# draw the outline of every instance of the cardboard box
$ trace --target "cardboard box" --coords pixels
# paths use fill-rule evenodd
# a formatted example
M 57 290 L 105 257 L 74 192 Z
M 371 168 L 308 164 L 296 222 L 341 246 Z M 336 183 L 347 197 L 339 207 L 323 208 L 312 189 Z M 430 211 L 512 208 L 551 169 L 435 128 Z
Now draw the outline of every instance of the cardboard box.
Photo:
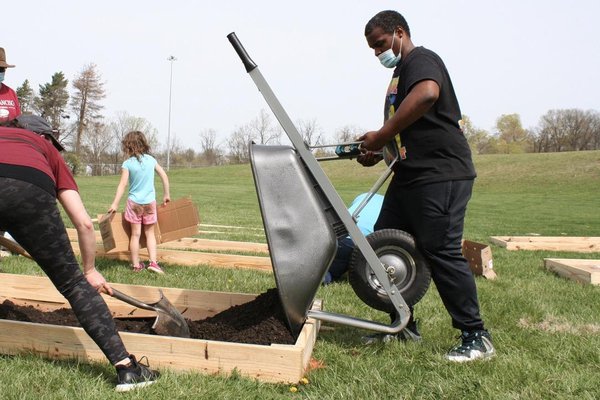
M 155 235 L 158 244 L 196 235 L 199 231 L 198 225 L 200 221 L 198 212 L 190 197 L 180 199 L 170 202 L 165 205 L 157 205 L 157 214 L 158 222 L 155 226 Z M 97 216 L 104 248 L 106 252 L 128 251 L 131 232 L 131 226 L 124 218 L 122 213 L 115 213 Z M 142 235 L 140 239 L 140 248 L 146 248 L 146 243 L 145 236 L 142 229 Z
M 493 261 L 491 249 L 488 245 L 467 240 L 463 240 L 462 250 L 464 257 L 468 260 L 470 268 L 475 275 L 479 275 L 491 280 L 496 278 L 497 276 L 493 268 Z

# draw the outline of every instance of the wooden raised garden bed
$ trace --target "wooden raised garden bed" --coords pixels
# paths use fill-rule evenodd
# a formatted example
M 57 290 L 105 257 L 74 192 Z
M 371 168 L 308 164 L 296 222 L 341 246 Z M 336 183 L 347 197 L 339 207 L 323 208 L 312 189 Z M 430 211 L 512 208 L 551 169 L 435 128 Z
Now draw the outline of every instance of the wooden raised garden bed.
M 564 277 L 583 283 L 595 285 L 600 285 L 600 260 L 584 259 L 571 259 L 549 258 L 545 258 L 544 263 L 546 268 Z
M 314 347 L 319 326 L 319 321 L 308 319 L 295 343 L 291 345 L 282 344 L 260 345 L 198 339 L 188 339 L 127 332 L 119 332 L 129 352 L 140 356 L 147 355 L 153 367 L 213 374 L 221 373 L 228 374 L 235 370 L 241 375 L 268 382 L 297 382 L 304 376 Z M 82 328 L 15 321 L 0 319 L 0 354 L 34 353 L 53 359 L 72 359 L 107 362 L 103 354 Z M 9 300 L 17 305 L 32 306 L 42 311 L 53 311 L 63 308 L 70 308 L 68 303 L 46 277 L 6 274 L 0 274 L 0 303 Z M 164 294 L 186 318 L 194 321 L 211 317 L 222 311 L 251 302 L 256 299 L 257 295 L 168 288 L 163 288 Z M 105 295 L 106 301 L 115 318 L 146 318 L 156 316 L 153 312 L 139 309 Z M 159 299 L 157 287 L 119 284 L 112 286 L 143 301 L 154 302 Z M 320 302 L 316 300 L 313 309 L 320 309 Z
M 600 252 L 600 237 L 576 237 L 556 236 L 552 237 L 542 236 L 495 236 L 490 238 L 491 242 L 496 245 L 506 248 L 508 250 L 537 250 L 560 251 L 568 251 L 589 253 L 590 252 Z
M 271 260 L 268 256 L 268 248 L 266 244 L 261 243 L 226 241 L 192 238 L 184 238 L 158 245 L 158 261 L 166 263 L 188 266 L 196 266 L 202 264 L 208 264 L 214 267 L 257 270 L 267 272 L 272 272 Z M 100 233 L 96 231 L 97 248 L 95 253 L 99 257 L 128 261 L 130 261 L 130 252 L 113 250 L 105 252 Z M 79 248 L 76 230 L 68 227 L 67 231 L 75 254 L 79 255 Z M 140 249 L 140 256 L 144 259 L 148 259 L 147 249 Z M 254 256 L 228 253 L 251 252 L 259 254 Z

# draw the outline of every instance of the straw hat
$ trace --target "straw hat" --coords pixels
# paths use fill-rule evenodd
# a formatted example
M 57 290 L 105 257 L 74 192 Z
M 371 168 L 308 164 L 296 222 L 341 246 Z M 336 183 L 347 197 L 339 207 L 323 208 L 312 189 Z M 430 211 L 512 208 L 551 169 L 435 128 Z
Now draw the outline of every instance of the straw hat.
M 7 68 L 12 68 L 16 66 L 14 65 L 7 64 L 6 59 L 6 54 L 4 48 L 0 47 L 0 67 Z

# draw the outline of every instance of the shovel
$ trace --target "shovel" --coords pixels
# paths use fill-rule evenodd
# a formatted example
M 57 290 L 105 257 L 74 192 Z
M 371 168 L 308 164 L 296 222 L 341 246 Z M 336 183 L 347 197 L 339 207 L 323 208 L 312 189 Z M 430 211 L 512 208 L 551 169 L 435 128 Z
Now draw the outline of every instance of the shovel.
M 152 328 L 158 335 L 179 337 L 186 338 L 190 338 L 190 333 L 189 328 L 184 318 L 168 299 L 164 296 L 162 290 L 158 288 L 160 295 L 160 300 L 154 303 L 148 304 L 141 301 L 112 288 L 114 298 L 125 302 L 129 304 L 140 308 L 157 312 L 157 317 Z
M 3 236 L 0 236 L 0 245 L 5 247 L 7 249 L 12 253 L 18 254 L 33 260 L 33 258 L 15 241 L 10 239 Z

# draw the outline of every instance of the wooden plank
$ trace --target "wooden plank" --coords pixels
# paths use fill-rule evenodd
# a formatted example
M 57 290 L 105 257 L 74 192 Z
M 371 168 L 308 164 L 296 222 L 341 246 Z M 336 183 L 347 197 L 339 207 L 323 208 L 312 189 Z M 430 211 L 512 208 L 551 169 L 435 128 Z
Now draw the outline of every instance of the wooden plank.
M 160 262 L 185 266 L 209 265 L 213 267 L 235 269 L 248 269 L 266 272 L 272 272 L 271 262 L 269 257 L 255 256 L 247 256 L 230 254 L 210 253 L 162 249 L 158 253 L 158 261 Z M 96 244 L 96 255 L 100 257 L 125 261 L 130 261 L 130 252 L 104 252 L 104 247 L 100 244 Z M 71 242 L 73 250 L 76 255 L 80 254 L 79 246 L 76 242 Z M 148 260 L 148 253 L 146 249 L 142 249 L 139 254 L 142 259 Z
M 264 229 L 262 228 L 250 227 L 234 226 L 224 225 L 220 225 L 208 224 L 200 223 L 199 225 L 200 227 L 204 227 L 222 229 L 230 229 L 247 230 L 264 231 Z
M 590 243 L 594 244 L 600 242 L 600 237 L 583 237 L 561 236 L 494 236 L 502 241 L 519 242 L 546 242 L 569 243 L 569 242 L 576 243 L 583 242 Z
M 209 224 L 199 223 L 198 226 L 201 227 L 213 228 L 222 229 L 248 230 L 260 231 L 264 231 L 265 230 L 261 227 L 255 227 L 233 226 L 227 225 Z M 96 218 L 92 218 L 91 221 L 94 223 L 98 223 L 100 219 Z
M 32 298 L 32 293 L 35 293 L 35 297 L 36 301 L 52 304 L 57 304 L 63 307 L 69 303 L 66 300 L 56 289 L 53 285 L 48 285 L 47 278 L 43 277 L 24 275 L 1 273 L 0 295 L 0 299 L 4 300 L 9 297 L 18 300 L 28 300 Z
M 0 288 L 0 300 L 4 301 L 10 296 L 11 300 L 19 304 L 36 306 L 45 311 L 69 307 L 67 300 L 43 277 L 13 274 L 0 274 L 2 281 Z M 165 297 L 187 318 L 194 320 L 203 319 L 214 315 L 219 312 L 234 306 L 253 300 L 257 296 L 249 294 L 216 292 L 202 292 L 173 288 L 162 288 Z M 117 283 L 109 283 L 113 287 L 145 302 L 154 302 L 159 300 L 158 288 L 151 286 L 121 284 Z M 153 312 L 141 309 L 103 294 L 105 300 L 115 317 L 129 317 L 150 316 L 157 315 Z M 8 292 L 3 291 L 3 287 L 11 288 Z M 31 301 L 33 291 L 35 295 L 35 301 Z
M 291 345 L 264 346 L 203 340 L 168 337 L 121 332 L 120 335 L 128 351 L 139 356 L 147 356 L 153 368 L 177 370 L 186 372 L 191 371 L 208 374 L 229 374 L 235 370 L 242 375 L 268 382 L 298 382 L 303 376 L 307 366 L 303 366 L 303 353 L 301 348 Z M 67 327 L 12 321 L 0 320 L 0 353 L 12 355 L 23 353 L 33 353 L 49 359 L 76 359 L 82 362 L 96 361 L 106 362 L 105 356 L 82 328 Z M 305 325 L 310 328 L 310 322 Z
M 253 300 L 257 295 L 251 294 L 220 292 L 209 292 L 176 288 L 161 288 L 164 294 L 174 306 L 185 314 L 192 311 L 183 311 L 187 308 L 192 309 L 201 309 L 207 315 L 211 316 L 230 307 Z M 2 285 L 0 285 L 0 297 L 29 300 L 33 298 L 37 301 L 60 304 L 68 307 L 68 302 L 55 288 L 46 277 L 0 273 Z M 109 283 L 114 287 L 145 302 L 153 302 L 159 299 L 158 287 L 142 285 L 135 285 L 116 283 Z M 103 295 L 110 308 L 126 304 L 127 308 L 133 310 L 137 308 L 105 295 Z
M 268 245 L 265 243 L 243 242 L 236 241 L 216 240 L 197 238 L 183 238 L 177 240 L 160 244 L 157 248 L 164 249 L 180 249 L 201 250 L 241 252 L 247 252 L 268 253 Z M 74 242 L 78 242 L 78 239 L 76 230 L 72 228 L 68 228 L 67 231 L 70 241 Z M 102 241 L 100 234 L 97 230 L 96 233 L 96 242 L 101 243 Z
M 520 236 L 494 236 L 490 237 L 491 243 L 504 247 L 508 250 L 540 250 L 561 251 L 588 252 L 600 252 L 600 237 L 568 237 Z
M 549 258 L 545 258 L 544 263 L 546 268 L 564 277 L 580 282 L 596 285 L 600 285 L 600 260 L 567 259 Z
M 269 257 L 236 255 L 212 253 L 192 252 L 162 249 L 158 255 L 158 261 L 166 263 L 190 266 L 196 266 L 202 264 L 208 264 L 216 267 L 240 269 L 250 269 L 268 272 L 272 272 L 271 262 Z M 100 257 L 129 261 L 130 257 L 130 252 L 117 252 L 113 251 L 106 253 L 102 244 L 96 243 L 96 255 Z M 80 250 L 77 242 L 71 242 L 72 248 L 75 255 L 80 255 Z M 14 243 L 14 248 L 18 253 L 29 256 L 20 246 Z M 140 256 L 148 260 L 148 254 L 147 249 L 140 249 Z
M 205 235 L 216 234 L 228 234 L 237 233 L 239 232 L 223 231 L 205 230 L 201 230 L 197 233 Z M 249 236 L 260 237 L 264 238 L 265 236 L 264 234 L 252 233 L 244 233 L 245 236 Z
M 194 238 L 183 238 L 181 239 L 161 244 L 157 248 L 166 249 L 179 249 L 202 250 L 220 251 L 243 252 L 268 253 L 268 245 L 264 243 L 242 242 L 221 240 L 217 240 Z
M 121 336 L 128 350 L 134 354 L 148 357 L 153 367 L 213 374 L 219 373 L 228 374 L 235 370 L 242 375 L 268 382 L 298 382 L 304 375 L 310 359 L 320 325 L 318 321 L 309 319 L 305 324 L 295 344 L 291 345 L 278 344 L 267 346 L 170 337 L 122 332 Z M 0 320 L 0 352 L 4 354 L 34 353 L 52 359 L 77 359 L 81 361 L 93 361 L 106 362 L 105 356 L 81 328 L 69 327 L 12 321 Z M 164 288 L 165 295 L 179 308 L 183 305 L 195 309 L 197 314 L 216 312 L 229 308 L 228 304 L 241 304 L 252 299 L 257 295 Z M 40 300 L 38 294 L 43 293 L 42 297 L 59 299 L 60 295 L 47 278 L 6 274 L 0 274 L 0 295 L 5 298 L 23 297 L 25 292 L 29 293 L 28 301 L 34 303 Z M 138 297 L 147 296 L 150 301 L 157 291 L 157 287 L 116 284 L 112 285 Z M 312 309 L 321 309 L 321 302 L 316 299 Z M 111 310 L 115 305 L 107 301 Z M 201 311 L 202 306 L 210 308 Z
M 297 344 L 302 350 L 302 356 L 301 365 L 305 366 L 309 365 L 313 350 L 316 343 L 317 334 L 320 328 L 321 321 L 310 318 L 301 331 L 297 340 Z M 323 305 L 321 299 L 315 299 L 311 308 L 314 310 L 322 310 Z M 296 382 L 300 380 L 301 376 Z

